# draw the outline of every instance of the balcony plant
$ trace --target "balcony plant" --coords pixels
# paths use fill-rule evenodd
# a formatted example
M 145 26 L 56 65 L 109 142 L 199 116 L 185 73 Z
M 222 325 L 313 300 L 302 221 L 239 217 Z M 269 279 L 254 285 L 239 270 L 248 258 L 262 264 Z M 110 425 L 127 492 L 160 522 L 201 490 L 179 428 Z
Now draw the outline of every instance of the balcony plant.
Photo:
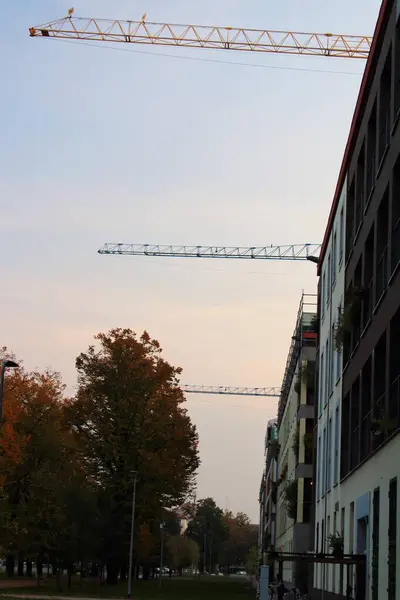
M 288 516 L 296 521 L 297 516 L 298 496 L 298 480 L 293 480 L 288 482 L 284 490 L 284 500 Z
M 336 531 L 335 533 L 329 534 L 327 539 L 328 541 L 328 547 L 332 550 L 332 555 L 338 558 L 343 557 L 344 551 L 344 540 L 342 536 Z
M 335 347 L 336 351 L 340 352 L 343 346 L 345 337 L 351 330 L 353 322 L 361 303 L 369 290 L 360 285 L 355 286 L 351 285 L 346 292 L 345 299 L 344 308 L 339 312 L 337 322 L 335 328 Z
M 268 451 L 273 459 L 277 460 L 279 455 L 280 449 L 280 444 L 279 444 L 277 439 L 273 439 L 268 442 Z
M 299 453 L 299 446 L 300 438 L 299 429 L 297 426 L 295 435 L 292 443 L 292 449 L 296 458 L 296 462 L 298 461 Z

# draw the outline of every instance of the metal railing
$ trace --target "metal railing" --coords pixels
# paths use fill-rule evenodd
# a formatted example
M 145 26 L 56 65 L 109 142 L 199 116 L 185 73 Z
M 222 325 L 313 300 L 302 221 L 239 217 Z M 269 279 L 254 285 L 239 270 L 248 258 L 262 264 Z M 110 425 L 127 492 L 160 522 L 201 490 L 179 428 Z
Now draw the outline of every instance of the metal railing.
M 391 273 L 393 273 L 400 261 L 400 220 L 399 218 L 392 231 L 391 244 Z

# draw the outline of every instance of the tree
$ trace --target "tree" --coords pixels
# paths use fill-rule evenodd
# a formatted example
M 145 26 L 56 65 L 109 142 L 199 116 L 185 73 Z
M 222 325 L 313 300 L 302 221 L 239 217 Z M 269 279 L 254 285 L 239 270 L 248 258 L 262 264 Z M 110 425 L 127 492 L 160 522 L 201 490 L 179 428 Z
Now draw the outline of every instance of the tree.
M 246 569 L 249 574 L 255 574 L 258 572 L 259 564 L 259 560 L 258 551 L 256 546 L 252 546 L 249 551 L 246 558 Z
M 228 537 L 228 527 L 223 518 L 223 513 L 222 509 L 218 507 L 212 498 L 206 498 L 198 501 L 194 506 L 191 519 L 188 524 L 186 535 L 195 541 L 202 550 L 201 555 L 201 569 L 203 570 L 211 564 L 211 569 L 217 564 L 221 549 L 224 542 Z M 204 549 L 206 550 L 205 555 L 206 564 L 204 566 Z
M 198 565 L 200 554 L 198 544 L 187 536 L 175 535 L 169 537 L 166 543 L 168 564 L 174 569 L 179 570 L 180 574 L 182 574 L 182 568 Z
M 134 477 L 137 476 L 136 519 L 138 529 L 147 522 L 161 516 L 161 507 L 171 507 L 182 503 L 192 488 L 195 474 L 199 465 L 196 429 L 183 407 L 184 397 L 178 385 L 181 370 L 172 366 L 162 358 L 160 345 L 145 332 L 138 338 L 131 329 L 114 329 L 107 333 L 94 336 L 98 346 L 90 346 L 87 352 L 79 355 L 76 361 L 78 373 L 78 392 L 69 409 L 70 423 L 77 433 L 77 442 L 88 477 L 97 483 L 101 491 L 99 497 L 100 518 L 103 524 L 99 551 L 102 559 L 107 565 L 108 583 L 116 583 L 118 570 L 125 563 L 128 552 L 128 538 Z
M 228 528 L 228 537 L 222 546 L 220 557 L 220 562 L 227 567 L 234 565 L 239 566 L 245 566 L 247 556 L 251 547 L 257 545 L 258 537 L 258 526 L 251 524 L 247 515 L 240 512 L 235 516 L 230 512 L 226 511 L 224 514 L 224 520 Z

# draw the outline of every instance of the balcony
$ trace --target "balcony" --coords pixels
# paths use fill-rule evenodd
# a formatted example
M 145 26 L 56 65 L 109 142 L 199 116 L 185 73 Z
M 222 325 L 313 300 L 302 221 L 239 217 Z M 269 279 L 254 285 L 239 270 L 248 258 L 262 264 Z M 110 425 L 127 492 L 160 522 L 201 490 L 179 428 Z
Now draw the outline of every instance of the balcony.
M 363 329 L 365 329 L 370 321 L 372 316 L 373 300 L 373 291 L 374 281 L 372 277 L 368 284 L 365 288 L 365 293 L 363 297 Z
M 400 375 L 392 382 L 390 390 L 389 407 L 389 417 L 390 423 L 392 420 L 395 428 L 400 428 Z
M 366 177 L 366 203 L 367 205 L 371 193 L 375 185 L 376 177 L 376 157 L 374 153 L 368 161 Z

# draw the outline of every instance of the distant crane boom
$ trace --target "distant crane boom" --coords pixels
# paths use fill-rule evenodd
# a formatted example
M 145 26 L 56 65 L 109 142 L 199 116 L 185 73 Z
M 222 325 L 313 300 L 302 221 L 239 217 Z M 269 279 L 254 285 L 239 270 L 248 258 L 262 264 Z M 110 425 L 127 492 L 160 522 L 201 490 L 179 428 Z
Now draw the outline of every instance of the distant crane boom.
M 238 387 L 216 386 L 188 385 L 184 385 L 180 386 L 183 392 L 187 393 L 206 394 L 217 394 L 237 396 L 248 396 L 271 397 L 280 397 L 280 388 L 276 387 L 260 388 Z
M 153 245 L 145 244 L 141 245 L 137 244 L 107 243 L 98 250 L 98 254 L 111 255 L 152 256 L 199 258 L 219 258 L 242 259 L 271 260 L 308 260 L 312 257 L 317 258 L 321 247 L 320 244 L 284 245 L 276 246 L 248 247 L 206 246 Z
M 368 36 L 305 32 L 195 25 L 169 24 L 146 21 L 146 14 L 140 21 L 85 18 L 72 17 L 72 12 L 69 16 L 30 28 L 29 32 L 32 37 L 40 37 L 122 43 L 230 50 L 253 52 L 363 59 L 367 59 L 373 39 Z

